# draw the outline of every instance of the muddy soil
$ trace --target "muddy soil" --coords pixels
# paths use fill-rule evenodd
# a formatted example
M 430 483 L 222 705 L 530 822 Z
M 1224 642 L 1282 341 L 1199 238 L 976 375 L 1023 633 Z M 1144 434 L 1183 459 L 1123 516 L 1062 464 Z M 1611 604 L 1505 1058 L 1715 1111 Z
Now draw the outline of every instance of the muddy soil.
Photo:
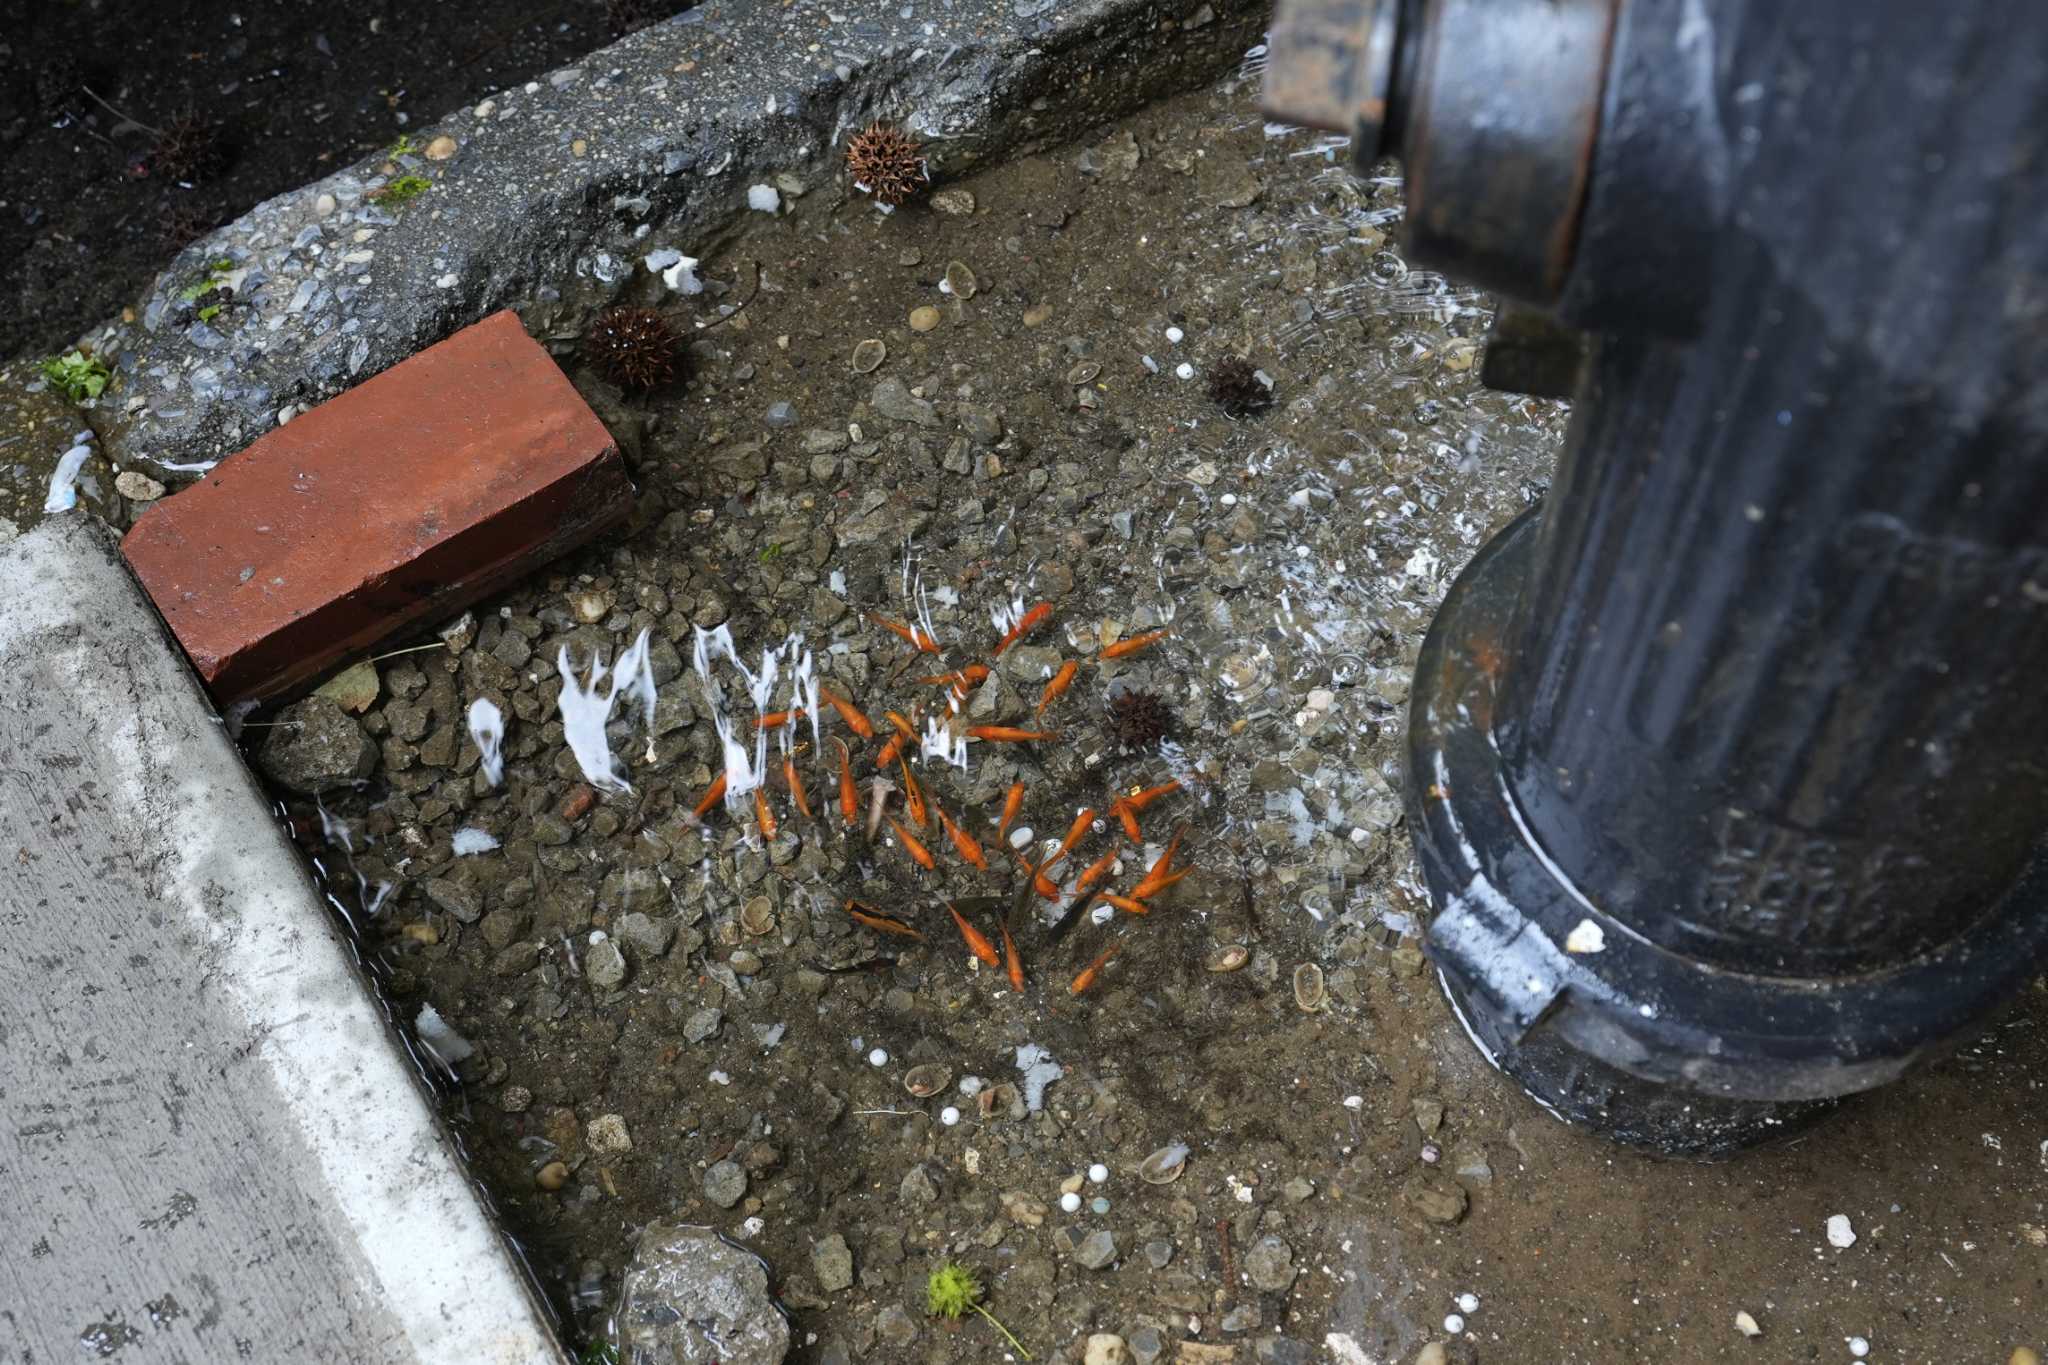
M 1140 1360 L 1357 1361 L 2000 1361 L 2048 1334 L 2048 982 L 1958 1057 L 1844 1109 L 1791 1145 L 1713 1166 L 1655 1161 L 1557 1124 L 1480 1059 L 1442 999 L 1416 945 L 1426 908 L 1400 822 L 1407 677 L 1435 604 L 1476 545 L 1539 496 L 1566 422 L 1563 406 L 1481 390 L 1475 362 L 1489 304 L 1406 265 L 1391 243 L 1399 184 L 1353 181 L 1323 142 L 1261 124 L 1249 78 L 1158 108 L 1079 147 L 940 187 L 946 195 L 886 217 L 854 191 L 814 191 L 703 254 L 707 293 L 664 305 L 693 338 L 688 383 L 632 401 L 570 362 L 631 455 L 644 494 L 634 526 L 482 608 L 441 646 L 381 661 L 381 696 L 362 718 L 383 746 L 371 785 L 296 811 L 406 1019 L 428 1004 L 475 1049 L 442 1089 L 478 1172 L 580 1337 L 600 1333 L 635 1230 L 656 1217 L 710 1223 L 768 1259 L 806 1361 L 1000 1361 L 1006 1351 L 988 1324 L 927 1319 L 923 1284 L 942 1256 L 970 1263 L 1035 1358 L 1077 1359 L 1090 1332 L 1119 1333 Z M 838 742 L 868 779 L 894 712 L 933 714 L 946 689 L 919 679 L 992 660 L 967 707 L 971 723 L 1052 730 L 1055 739 L 970 743 L 964 767 L 910 753 L 920 792 L 987 850 L 978 871 L 931 816 L 926 871 L 886 819 L 873 839 L 838 813 Z M 751 795 L 691 814 L 728 759 L 694 655 L 704 630 L 725 630 L 750 670 L 798 635 L 763 709 L 785 709 L 800 654 L 878 729 L 862 739 L 828 706 L 768 743 L 770 835 Z M 1133 912 L 1089 909 L 1067 924 L 1004 854 L 1004 797 L 1018 781 L 1032 850 L 1093 809 L 1060 883 L 1120 846 L 1114 797 L 1181 780 L 1147 806 L 1105 885 L 1129 891 L 1175 834 L 1186 877 Z M 622 695 L 609 736 L 630 792 L 592 793 L 563 737 L 557 657 L 616 659 L 646 630 L 658 697 L 651 730 Z M 1271 406 L 1234 418 L 1210 401 L 1207 377 L 1235 354 L 1271 377 Z M 509 717 L 505 784 L 487 784 L 461 716 L 482 695 Z M 993 939 L 1011 909 L 1024 986 L 971 956 L 943 901 Z M 705 662 L 750 761 L 754 712 L 742 674 L 714 648 Z M 1122 742 L 1112 703 L 1140 691 L 1164 703 L 1167 736 Z M 1051 616 L 993 661 L 1000 616 L 1043 601 Z M 856 924 L 850 897 L 918 929 L 916 941 Z M 1189 1151 L 1170 1184 L 1147 1180 L 1146 1158 L 1179 1143 Z M 1019 1066 L 1028 1045 L 1060 1068 L 1036 1098 Z M 921 655 L 870 613 L 931 633 L 940 652 Z M 787 737 L 812 816 L 797 811 L 780 762 Z M 1161 628 L 1162 641 L 1117 659 L 1104 646 Z M 460 829 L 484 830 L 500 847 L 458 857 Z M 1078 675 L 1040 711 L 1048 678 L 1071 660 Z M 887 348 L 871 374 L 853 367 L 865 339 Z M 1832 1214 L 1847 1215 L 1855 1243 L 1830 1245 Z
M 0 299 L 0 357 L 51 352 L 129 305 L 180 246 L 263 200 L 323 175 L 490 91 L 572 62 L 627 30 L 688 8 L 688 0 L 470 0 L 454 5 L 404 5 L 382 0 L 295 3 L 290 0 L 67 0 L 0 7 L 11 18 L 0 26 Z M 191 155 L 164 163 L 160 134 L 183 120 L 205 134 L 190 141 Z

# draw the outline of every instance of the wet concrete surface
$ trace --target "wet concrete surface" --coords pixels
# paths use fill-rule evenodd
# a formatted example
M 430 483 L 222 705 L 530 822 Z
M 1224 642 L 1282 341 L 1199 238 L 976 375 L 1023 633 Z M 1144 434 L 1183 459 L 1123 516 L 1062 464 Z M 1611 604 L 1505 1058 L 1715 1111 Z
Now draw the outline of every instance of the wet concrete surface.
M 814 188 L 707 252 L 698 297 L 637 283 L 691 339 L 688 382 L 635 399 L 573 371 L 634 462 L 642 502 L 632 527 L 486 605 L 429 648 L 385 659 L 362 721 L 382 751 L 371 785 L 326 801 L 354 849 L 322 848 L 346 894 L 376 903 L 379 969 L 407 1017 L 426 1002 L 472 1045 L 450 1111 L 512 1228 L 584 1333 L 599 1334 L 637 1229 L 656 1218 L 711 1224 L 768 1259 L 803 1361 L 1001 1360 L 988 1324 L 927 1319 L 924 1279 L 944 1256 L 970 1263 L 1036 1358 L 1077 1359 L 1090 1333 L 1119 1333 L 1142 1360 L 1592 1361 L 1998 1361 L 2041 1340 L 2048 1292 L 2048 982 L 1953 1058 L 1842 1111 L 1792 1144 L 1714 1166 L 1653 1160 L 1557 1124 L 1484 1063 L 1441 998 L 1416 944 L 1427 910 L 1400 821 L 1408 671 L 1447 581 L 1487 536 L 1540 496 L 1567 419 L 1563 405 L 1482 391 L 1476 368 L 1489 302 L 1406 265 L 1393 242 L 1399 184 L 1353 181 L 1325 143 L 1257 117 L 1254 66 L 1219 89 L 1162 105 L 1081 145 L 938 186 L 952 197 L 885 216 L 845 185 Z M 971 744 L 965 769 L 912 755 L 921 791 L 995 855 L 975 870 L 933 821 L 924 871 L 885 820 L 872 840 L 838 815 L 838 738 L 866 779 L 893 711 L 937 710 L 945 687 L 917 681 L 991 657 L 1001 613 L 1042 601 L 1054 610 L 973 692 L 970 721 L 1056 731 L 1056 740 Z M 974 961 L 942 902 L 1021 903 L 997 836 L 1006 793 L 1025 784 L 1018 824 L 1055 839 L 1089 808 L 1071 872 L 1117 846 L 1112 797 L 1175 780 L 1108 883 L 1128 890 L 1178 830 L 1187 878 L 1131 913 L 1055 931 L 1028 886 L 1013 924 L 1025 985 Z M 695 650 L 719 629 L 750 668 L 800 634 L 763 709 L 784 709 L 800 654 L 884 732 L 861 741 L 833 711 L 785 731 L 813 818 L 796 810 L 773 742 L 766 835 L 752 795 L 691 814 L 727 761 Z M 652 726 L 628 694 L 612 714 L 609 742 L 629 791 L 590 791 L 557 715 L 558 657 L 616 660 L 647 631 Z M 1211 401 L 1206 377 L 1235 354 L 1271 378 L 1271 406 L 1235 419 Z M 464 715 L 483 696 L 506 715 L 504 785 L 484 780 Z M 1164 741 L 1123 743 L 1111 703 L 1132 690 L 1156 693 L 1171 717 Z M 747 754 L 754 711 L 737 668 L 706 658 Z M 1032 1113 L 1017 1050 L 1031 1044 L 1062 1069 Z M 912 923 L 922 942 L 861 928 L 848 898 Z M 1170 1184 L 1139 1174 L 1146 1157 L 1179 1142 L 1190 1152 Z M 922 657 L 869 613 L 929 631 L 941 652 Z M 1161 627 L 1163 641 L 1118 660 L 1104 646 Z M 1066 692 L 1036 710 L 1063 661 L 1080 665 Z M 302 800 L 297 825 L 317 846 L 322 814 Z M 853 364 L 865 339 L 887 351 L 871 373 Z M 498 847 L 456 855 L 465 828 Z M 1116 948 L 1085 992 L 1074 978 Z

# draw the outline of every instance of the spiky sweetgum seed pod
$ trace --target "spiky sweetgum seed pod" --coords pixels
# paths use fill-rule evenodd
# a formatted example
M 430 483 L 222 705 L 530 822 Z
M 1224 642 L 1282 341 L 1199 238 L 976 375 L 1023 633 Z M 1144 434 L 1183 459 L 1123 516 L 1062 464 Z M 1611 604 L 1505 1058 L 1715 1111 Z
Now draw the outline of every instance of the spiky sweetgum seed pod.
M 225 159 L 219 129 L 196 115 L 186 114 L 170 120 L 163 129 L 150 156 L 150 165 L 155 173 L 173 181 L 190 182 L 201 180 L 220 169 Z
M 1119 694 L 1111 702 L 1111 725 L 1120 743 L 1129 748 L 1144 748 L 1156 743 L 1167 734 L 1171 724 L 1171 711 L 1157 693 L 1141 689 L 1132 689 Z
M 862 186 L 879 202 L 892 207 L 904 204 L 927 184 L 926 164 L 919 145 L 898 130 L 877 122 L 853 137 L 847 151 L 847 163 L 856 183 Z
M 1221 358 L 1208 367 L 1208 389 L 1211 399 L 1231 417 L 1244 417 L 1263 410 L 1272 403 L 1272 393 L 1258 377 L 1254 366 L 1243 357 L 1232 355 Z
M 653 389 L 672 381 L 678 370 L 679 340 L 668 322 L 650 308 L 614 307 L 601 314 L 584 335 L 583 348 L 587 360 L 623 388 L 643 391 Z

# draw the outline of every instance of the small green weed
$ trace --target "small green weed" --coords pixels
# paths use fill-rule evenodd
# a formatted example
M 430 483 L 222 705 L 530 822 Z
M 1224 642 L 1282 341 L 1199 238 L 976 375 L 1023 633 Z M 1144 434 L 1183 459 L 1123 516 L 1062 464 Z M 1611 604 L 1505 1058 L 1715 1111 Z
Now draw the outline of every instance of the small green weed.
M 235 263 L 231 258 L 221 258 L 207 263 L 204 274 L 197 282 L 187 286 L 178 293 L 180 301 L 192 302 L 210 290 L 224 284 L 226 275 L 234 269 Z
M 98 397 L 111 379 L 111 373 L 101 359 L 73 350 L 64 354 L 43 359 L 40 366 L 42 374 L 74 403 L 82 403 Z
M 970 1310 L 979 1313 L 998 1330 L 1025 1361 L 1031 1361 L 1032 1357 L 1002 1323 L 993 1316 L 980 1302 L 984 1292 L 982 1285 L 969 1269 L 956 1262 L 948 1261 L 942 1263 L 929 1277 L 927 1285 L 927 1307 L 932 1315 L 956 1320 Z
M 395 178 L 384 186 L 365 195 L 365 200 L 384 205 L 402 204 L 414 198 L 432 187 L 432 181 L 422 176 L 409 174 Z

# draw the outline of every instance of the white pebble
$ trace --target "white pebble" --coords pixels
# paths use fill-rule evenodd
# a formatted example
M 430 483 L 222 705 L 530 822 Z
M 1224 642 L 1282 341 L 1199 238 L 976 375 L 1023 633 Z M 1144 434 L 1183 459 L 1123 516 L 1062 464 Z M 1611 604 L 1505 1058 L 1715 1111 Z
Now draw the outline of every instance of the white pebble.
M 1848 1348 L 1852 1356 L 1859 1358 L 1867 1356 L 1870 1348 L 1868 1341 L 1860 1336 L 1848 1338 Z
M 1839 1249 L 1845 1249 L 1855 1244 L 1857 1236 L 1847 1215 L 1843 1214 L 1833 1214 L 1826 1221 L 1826 1237 L 1830 1245 Z
M 708 1076 L 708 1081 L 721 1086 L 730 1086 L 731 1079 L 727 1072 L 720 1070 L 712 1070 Z
M 1100 1184 L 1107 1181 L 1110 1173 L 1106 1165 L 1099 1163 L 1090 1166 L 1086 1175 L 1091 1183 Z
M 943 1107 L 939 1117 L 943 1125 L 948 1127 L 957 1125 L 961 1117 L 960 1109 L 952 1106 Z
M 1456 1302 L 1459 1309 L 1464 1313 L 1469 1314 L 1476 1311 L 1480 1305 L 1480 1301 L 1477 1296 L 1468 1292 L 1459 1296 Z
M 1362 1109 L 1363 1101 L 1361 1096 L 1357 1095 L 1346 1096 L 1342 1104 L 1348 1109 L 1355 1111 Z
M 1169 342 L 1177 344 L 1184 340 L 1185 332 L 1179 326 L 1170 326 L 1165 330 L 1165 335 Z
M 1034 836 L 1034 831 L 1028 827 L 1020 827 L 1011 831 L 1009 840 L 1013 848 L 1020 850 L 1032 843 Z
M 1077 1212 L 1081 1206 L 1081 1199 L 1078 1193 L 1070 1192 L 1062 1195 L 1060 1199 L 1060 1208 L 1067 1213 Z
M 751 186 L 748 191 L 748 204 L 750 209 L 774 214 L 780 207 L 780 195 L 774 186 L 763 183 Z
M 1443 1321 L 1443 1328 L 1448 1334 L 1455 1335 L 1462 1333 L 1466 1325 L 1465 1320 L 1462 1316 L 1454 1313 L 1447 1316 Z
M 886 1065 L 890 1059 L 888 1052 L 884 1049 L 878 1047 L 868 1052 L 868 1060 L 871 1065 L 878 1068 Z
M 1194 368 L 1190 363 L 1183 362 L 1175 367 L 1175 375 L 1182 380 L 1192 379 L 1195 373 Z
M 971 1097 L 979 1093 L 985 1086 L 985 1080 L 977 1076 L 969 1075 L 961 1078 L 958 1084 L 958 1090 L 962 1095 Z

